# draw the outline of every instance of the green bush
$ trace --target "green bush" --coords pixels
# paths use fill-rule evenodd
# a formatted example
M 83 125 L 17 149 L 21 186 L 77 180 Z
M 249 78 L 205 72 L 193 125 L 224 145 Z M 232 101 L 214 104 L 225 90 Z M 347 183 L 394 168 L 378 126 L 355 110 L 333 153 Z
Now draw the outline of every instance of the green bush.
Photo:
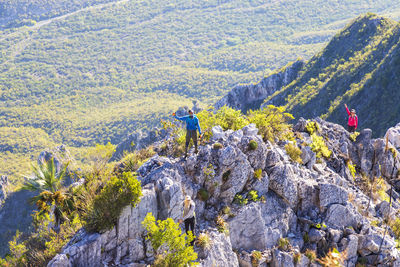
M 252 190 L 248 192 L 247 199 L 251 201 L 255 202 L 259 200 L 257 191 L 256 190 Z
M 350 135 L 349 137 L 350 139 L 351 140 L 354 142 L 355 142 L 357 137 L 360 133 L 359 132 L 355 132 L 351 134 Z
M 248 146 L 250 150 L 256 150 L 258 147 L 258 143 L 254 140 L 250 140 Z
M 319 131 L 319 126 L 317 122 L 311 121 L 307 123 L 305 128 L 306 132 L 307 132 L 311 135 L 314 134 L 314 133 Z
M 285 238 L 280 238 L 278 242 L 278 248 L 281 250 L 286 251 L 290 250 L 291 247 L 289 239 Z
M 332 153 L 327 146 L 323 138 L 324 137 L 319 136 L 315 133 L 314 132 L 311 136 L 312 142 L 310 146 L 313 152 L 314 151 L 316 154 L 317 158 L 321 158 L 323 157 L 328 158 L 330 157 Z
M 224 148 L 223 147 L 223 145 L 221 143 L 217 142 L 213 144 L 213 148 L 217 150 Z
M 122 173 L 123 172 L 134 172 L 145 162 L 150 158 L 156 154 L 153 149 L 154 148 L 150 146 L 150 147 L 128 154 L 121 160 L 123 168 L 120 170 L 118 170 Z
M 85 227 L 89 232 L 101 232 L 110 229 L 117 224 L 117 220 L 125 206 L 130 204 L 136 206 L 139 201 L 142 194 L 140 182 L 129 172 L 124 172 L 121 176 L 112 178 L 95 198 L 88 213 L 84 215 Z
M 240 205 L 242 205 L 242 206 L 247 204 L 248 203 L 248 199 L 243 197 L 242 195 L 238 194 L 236 194 L 234 198 L 234 202 Z
M 218 215 L 215 221 L 215 222 L 217 226 L 217 228 L 220 233 L 224 233 L 226 235 L 230 234 L 229 233 L 228 225 L 223 218 L 223 217 Z
M 222 176 L 223 183 L 224 182 L 226 182 L 228 180 L 231 173 L 231 170 L 227 170 L 229 171 L 224 172 Z
M 211 242 L 210 237 L 208 233 L 201 233 L 197 238 L 196 242 L 195 242 L 197 246 L 198 246 L 204 249 L 209 249 L 211 245 Z
M 355 178 L 356 172 L 355 165 L 353 164 L 349 161 L 347 164 L 348 167 L 351 174 L 353 178 Z
M 302 152 L 300 148 L 298 148 L 296 144 L 290 143 L 289 143 L 285 145 L 285 149 L 287 153 L 288 154 L 292 161 L 297 162 L 301 164 L 303 163 L 301 157 Z
M 203 201 L 207 201 L 209 198 L 209 192 L 206 190 L 208 189 L 202 188 L 198 191 L 198 194 L 199 198 Z
M 262 253 L 260 251 L 254 250 L 253 252 L 252 250 L 251 256 L 251 260 L 252 266 L 259 266 L 259 263 L 262 257 Z
M 191 232 L 187 235 L 181 231 L 179 224 L 174 222 L 170 217 L 163 221 L 159 220 L 156 222 L 154 216 L 149 212 L 142 223 L 147 232 L 146 239 L 150 241 L 154 252 L 155 258 L 154 266 L 173 267 L 194 266 L 197 258 L 197 253 L 194 252 L 193 246 L 190 245 L 194 238 Z
M 269 105 L 261 110 L 256 110 L 254 111 L 250 110 L 247 114 L 248 121 L 251 123 L 254 123 L 259 130 L 259 134 L 263 137 L 264 141 L 270 140 L 268 141 L 274 142 L 275 138 L 279 140 L 284 140 L 291 139 L 293 135 L 292 131 L 290 131 L 290 126 L 288 122 L 294 118 L 290 113 L 286 113 L 284 107 L 276 107 L 272 105 Z
M 258 180 L 261 180 L 262 176 L 262 169 L 258 169 L 254 171 L 254 178 Z

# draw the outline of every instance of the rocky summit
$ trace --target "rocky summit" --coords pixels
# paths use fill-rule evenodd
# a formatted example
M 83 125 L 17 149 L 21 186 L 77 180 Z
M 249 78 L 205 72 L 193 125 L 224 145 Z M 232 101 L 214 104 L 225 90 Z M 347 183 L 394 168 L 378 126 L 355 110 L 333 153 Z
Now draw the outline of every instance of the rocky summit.
M 147 213 L 151 213 L 158 219 L 172 218 L 176 221 L 180 218 L 185 195 L 190 195 L 196 204 L 196 235 L 207 233 L 210 239 L 210 246 L 205 248 L 194 246 L 199 255 L 198 266 L 321 266 L 310 251 L 315 251 L 317 258 L 333 250 L 341 254 L 344 266 L 355 266 L 358 262 L 368 266 L 400 266 L 400 252 L 397 248 L 393 224 L 396 220 L 400 207 L 400 185 L 398 177 L 400 166 L 400 124 L 388 130 L 385 139 L 371 139 L 371 130 L 365 129 L 357 137 L 348 133 L 342 126 L 319 119 L 308 121 L 301 118 L 293 128 L 295 140 L 274 143 L 264 142 L 255 125 L 251 124 L 237 131 L 223 131 L 220 126 L 213 127 L 213 136 L 209 143 L 200 147 L 199 153 L 190 155 L 187 159 L 162 157 L 156 154 L 136 171 L 142 184 L 143 197 L 137 207 L 125 206 L 115 228 L 103 233 L 88 233 L 82 228 L 63 249 L 48 265 L 49 267 L 68 266 L 147 266 L 155 259 L 149 243 L 145 238 L 145 231 L 141 224 Z M 313 145 L 315 134 L 310 134 L 310 122 L 315 124 L 315 129 L 324 140 L 330 152 L 326 157 L 320 155 Z M 291 144 L 301 150 L 300 161 L 295 161 L 287 148 Z

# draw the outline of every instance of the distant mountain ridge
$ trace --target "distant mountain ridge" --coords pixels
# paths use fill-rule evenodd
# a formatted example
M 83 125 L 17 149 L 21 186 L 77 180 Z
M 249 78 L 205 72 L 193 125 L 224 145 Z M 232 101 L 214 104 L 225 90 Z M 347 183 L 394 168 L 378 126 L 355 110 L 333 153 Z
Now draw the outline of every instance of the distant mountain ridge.
M 263 105 L 270 104 L 286 106 L 288 110 L 296 117 L 312 118 L 318 116 L 333 122 L 342 124 L 346 123 L 346 114 L 343 106 L 346 102 L 350 108 L 355 108 L 360 119 L 360 127 L 373 129 L 374 136 L 381 136 L 387 128 L 396 124 L 400 114 L 400 108 L 398 104 L 400 100 L 400 46 L 400 24 L 392 20 L 370 13 L 357 18 L 336 35 L 332 39 L 324 49 L 304 64 L 298 72 L 298 77 L 286 86 L 275 88 L 271 94 L 265 97 Z M 227 105 L 235 107 L 236 103 L 227 101 Z M 259 104 L 259 100 L 253 103 L 256 109 Z M 261 83 L 252 87 L 255 91 Z M 281 74 L 288 70 L 282 69 Z

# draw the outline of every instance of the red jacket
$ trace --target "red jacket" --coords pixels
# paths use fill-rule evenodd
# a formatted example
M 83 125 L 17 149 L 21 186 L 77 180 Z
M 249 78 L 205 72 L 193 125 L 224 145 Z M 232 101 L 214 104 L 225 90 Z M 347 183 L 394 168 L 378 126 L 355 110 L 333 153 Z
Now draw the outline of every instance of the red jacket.
M 357 115 L 353 116 L 355 117 L 351 116 L 351 112 L 349 110 L 347 106 L 346 109 L 346 110 L 349 116 L 348 121 L 348 126 L 355 126 L 355 129 L 357 129 L 358 123 L 358 119 Z

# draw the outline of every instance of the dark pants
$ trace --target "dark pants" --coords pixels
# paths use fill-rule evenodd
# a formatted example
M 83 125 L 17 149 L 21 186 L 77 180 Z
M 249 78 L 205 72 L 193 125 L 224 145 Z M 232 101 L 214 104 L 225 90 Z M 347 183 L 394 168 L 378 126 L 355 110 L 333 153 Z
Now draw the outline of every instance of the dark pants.
M 190 218 L 184 220 L 185 226 L 185 230 L 187 234 L 189 230 L 192 231 L 193 236 L 194 234 L 195 218 L 194 216 Z
M 356 129 L 355 126 L 352 126 L 348 125 L 348 132 L 355 132 Z
M 186 138 L 186 142 L 185 151 L 187 154 L 188 147 L 191 139 L 192 139 L 195 146 L 196 153 L 197 151 L 197 146 L 198 148 L 197 139 L 197 131 L 195 130 L 187 130 Z

